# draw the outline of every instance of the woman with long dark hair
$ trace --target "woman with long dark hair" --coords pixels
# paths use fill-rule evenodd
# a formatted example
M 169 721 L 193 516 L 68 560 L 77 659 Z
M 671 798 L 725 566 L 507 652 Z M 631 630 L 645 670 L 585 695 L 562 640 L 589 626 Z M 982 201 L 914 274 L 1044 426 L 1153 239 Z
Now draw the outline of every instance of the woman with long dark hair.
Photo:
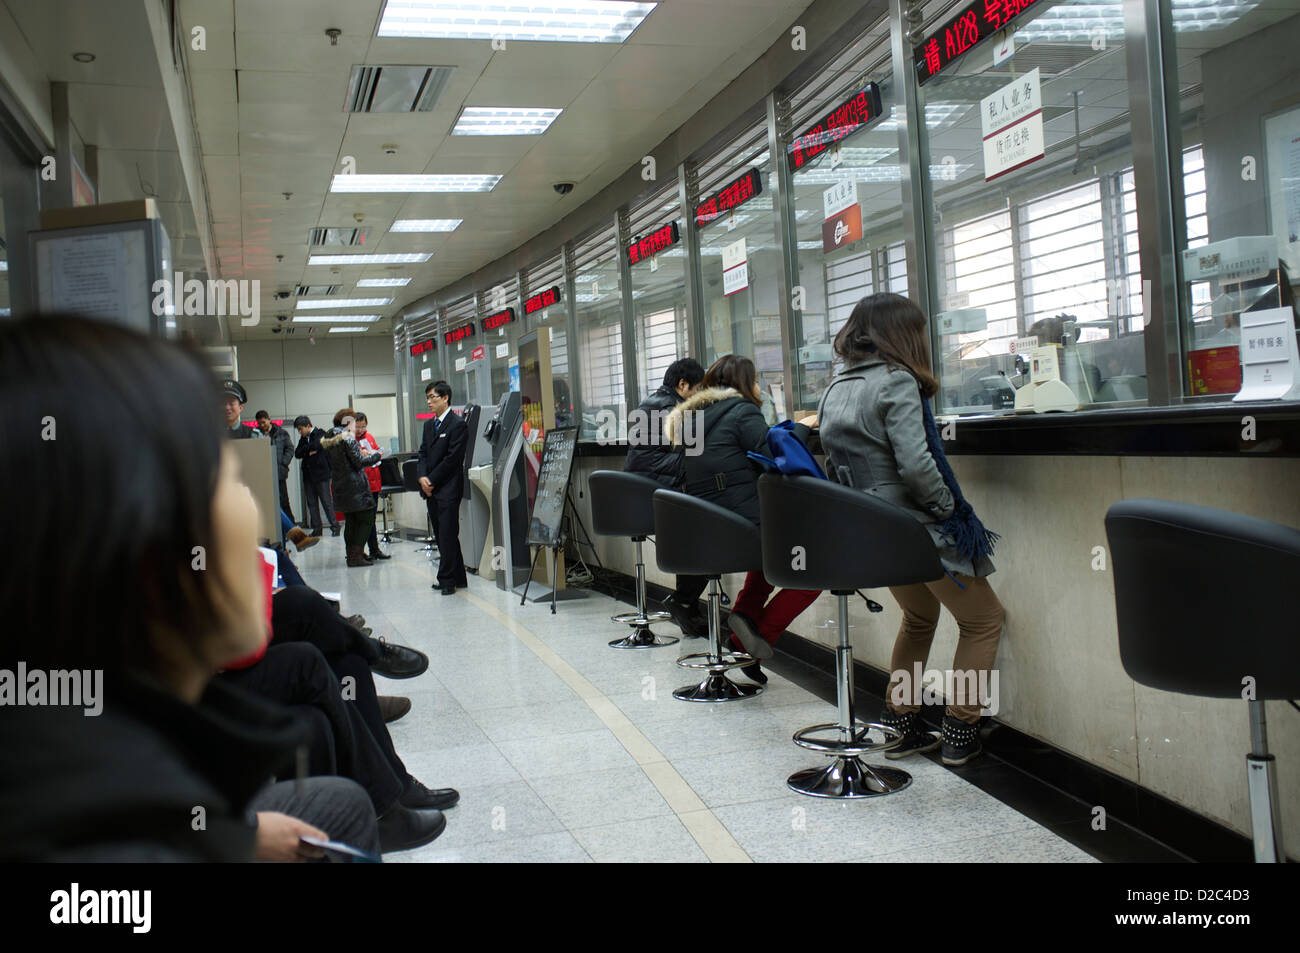
M 685 492 L 725 507 L 758 525 L 757 471 L 746 455 L 750 450 L 768 454 L 767 434 L 769 427 L 760 410 L 761 400 L 754 363 L 746 357 L 730 353 L 717 359 L 705 374 L 702 389 L 675 407 L 664 424 L 665 437 L 674 444 L 695 444 L 685 455 Z M 760 572 L 749 572 L 727 620 L 735 642 L 757 660 L 773 656 L 772 646 L 792 621 L 818 597 L 819 591 L 783 589 L 768 602 L 773 587 Z M 754 681 L 767 682 L 758 660 L 741 670 Z
M 377 450 L 369 453 L 363 453 L 356 437 L 356 411 L 351 408 L 343 408 L 336 413 L 333 420 L 334 426 L 329 435 L 321 440 L 321 448 L 326 454 L 331 468 L 332 480 L 331 487 L 335 509 L 345 514 L 344 536 L 346 548 L 346 566 L 351 567 L 371 566 L 374 561 L 367 558 L 364 549 L 374 525 L 375 506 L 364 469 L 377 464 L 382 454 Z
M 260 573 L 256 507 L 222 433 L 217 386 L 200 360 L 182 349 L 101 321 L 45 317 L 0 324 L 0 493 L 8 503 L 0 518 L 6 538 L 23 540 L 24 555 L 0 572 L 0 601 L 6 616 L 0 635 L 0 688 L 27 692 L 24 706 L 0 708 L 0 860 L 211 860 L 300 859 L 321 854 L 299 838 L 328 836 L 304 819 L 328 828 L 329 835 L 375 851 L 378 845 L 373 809 L 360 786 L 340 778 L 309 779 L 295 800 L 292 782 L 268 783 L 292 770 L 295 750 L 307 744 L 312 727 L 287 711 L 210 680 L 215 671 L 261 650 L 267 635 L 267 587 Z M 37 683 L 68 690 L 34 699 L 27 688 Z
M 929 401 L 939 388 L 931 370 L 926 316 L 909 299 L 882 292 L 860 300 L 834 341 L 835 352 L 845 364 L 822 398 L 817 419 L 829 477 L 901 507 L 925 525 L 935 543 L 946 576 L 935 582 L 894 587 L 890 590 L 904 614 L 891 657 L 891 678 L 882 723 L 901 731 L 902 743 L 886 755 L 894 759 L 941 745 L 944 764 L 963 764 L 980 752 L 978 728 L 982 703 L 965 688 L 986 685 L 1004 623 L 1004 609 L 985 578 L 995 570 L 989 558 L 998 536 L 986 530 L 963 495 L 947 462 Z M 959 638 L 953 664 L 957 694 L 946 708 L 940 740 L 918 726 L 921 687 L 914 674 L 925 666 L 942 604 L 957 618 Z

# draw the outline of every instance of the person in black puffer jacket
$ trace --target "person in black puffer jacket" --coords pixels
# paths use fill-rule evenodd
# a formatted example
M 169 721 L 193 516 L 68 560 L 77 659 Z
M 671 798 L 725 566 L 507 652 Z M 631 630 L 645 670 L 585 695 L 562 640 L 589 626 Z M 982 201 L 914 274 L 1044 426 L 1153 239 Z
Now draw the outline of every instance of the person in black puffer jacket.
M 334 427 L 326 438 L 321 440 L 321 447 L 328 459 L 332 473 L 331 489 L 335 508 L 345 514 L 344 534 L 348 567 L 369 566 L 374 562 L 365 556 L 364 549 L 374 522 L 375 510 L 364 468 L 377 464 L 381 456 L 380 452 L 363 454 L 355 436 L 356 411 L 345 407 L 334 415 Z
M 628 451 L 624 469 L 628 472 L 648 477 L 670 489 L 679 489 L 685 477 L 685 461 L 681 451 L 663 437 L 663 421 L 676 406 L 699 390 L 705 374 L 704 368 L 693 358 L 682 358 L 670 365 L 665 374 L 662 385 L 649 395 L 630 417 L 628 425 Z M 699 609 L 699 599 L 707 584 L 707 576 L 677 575 L 675 589 L 661 605 L 688 638 L 707 636 L 707 624 Z
M 718 358 L 705 375 L 702 389 L 671 412 L 664 429 L 667 439 L 685 448 L 685 492 L 721 506 L 757 524 L 760 519 L 756 469 L 745 454 L 750 451 L 768 454 L 768 426 L 760 409 L 761 401 L 755 366 L 749 358 L 732 354 Z M 783 589 L 768 603 L 767 598 L 774 588 L 760 572 L 750 572 L 726 622 L 736 642 L 757 659 L 772 657 L 772 646 L 792 621 L 818 597 L 819 591 Z M 741 670 L 756 681 L 767 682 L 757 661 Z M 810 431 L 798 424 L 794 431 L 806 442 Z

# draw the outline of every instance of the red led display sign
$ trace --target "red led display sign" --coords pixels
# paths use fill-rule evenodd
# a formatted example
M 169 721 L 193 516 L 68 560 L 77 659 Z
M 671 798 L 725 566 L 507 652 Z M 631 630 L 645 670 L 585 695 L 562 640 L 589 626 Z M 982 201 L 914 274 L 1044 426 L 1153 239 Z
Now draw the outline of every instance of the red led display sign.
M 882 109 L 879 87 L 874 83 L 868 83 L 857 95 L 836 107 L 799 135 L 787 147 L 787 161 L 791 172 L 796 171 L 819 156 L 830 146 L 881 117 Z
M 695 218 L 697 226 L 702 226 L 717 219 L 762 192 L 761 173 L 752 167 L 702 204 L 696 207 Z
M 513 308 L 508 308 L 502 311 L 494 313 L 483 320 L 483 329 L 486 333 L 506 326 L 515 320 L 515 312 Z
M 414 356 L 433 351 L 435 347 L 435 342 L 432 338 L 410 345 L 410 354 Z
M 671 222 L 627 247 L 627 252 L 630 264 L 635 264 L 675 244 L 680 240 L 679 227 L 676 222 Z
M 524 305 L 525 314 L 530 314 L 556 304 L 560 301 L 560 290 L 558 286 L 553 286 L 527 299 Z
M 469 323 L 450 330 L 444 333 L 444 343 L 451 344 L 459 342 L 471 337 L 475 334 L 476 327 L 474 323 Z
M 1003 29 L 1020 14 L 1032 7 L 1041 0 L 975 0 L 914 49 L 918 83 L 923 84 L 977 44 Z

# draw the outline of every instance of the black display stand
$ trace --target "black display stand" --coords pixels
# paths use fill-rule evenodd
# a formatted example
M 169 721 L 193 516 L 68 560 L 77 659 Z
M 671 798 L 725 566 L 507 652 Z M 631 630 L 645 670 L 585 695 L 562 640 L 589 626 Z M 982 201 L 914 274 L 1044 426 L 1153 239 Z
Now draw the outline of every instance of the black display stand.
M 560 428 L 549 431 L 545 437 L 532 514 L 529 520 L 526 544 L 537 548 L 531 564 L 520 604 L 525 605 L 537 563 L 544 549 L 552 553 L 552 564 L 550 601 L 552 614 L 556 613 L 556 602 L 561 599 L 586 598 L 587 592 L 571 590 L 561 590 L 555 585 L 560 552 L 565 548 L 564 518 L 573 461 L 578 437 L 578 428 Z

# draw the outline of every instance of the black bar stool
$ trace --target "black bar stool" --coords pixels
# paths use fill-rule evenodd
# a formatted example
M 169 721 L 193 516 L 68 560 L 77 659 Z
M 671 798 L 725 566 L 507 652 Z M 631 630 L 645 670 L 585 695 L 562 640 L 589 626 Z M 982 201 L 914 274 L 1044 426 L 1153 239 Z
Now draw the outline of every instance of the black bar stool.
M 810 726 L 794 733 L 794 743 L 834 758 L 830 766 L 800 770 L 788 778 L 788 786 L 799 793 L 826 798 L 864 798 L 889 794 L 909 786 L 912 776 L 897 768 L 865 764 L 860 757 L 889 749 L 901 739 L 896 729 L 855 719 L 852 651 L 848 631 L 848 598 L 858 589 L 927 582 L 943 577 L 943 570 L 931 537 L 921 524 L 907 513 L 864 492 L 812 477 L 786 477 L 764 474 L 758 480 L 764 574 L 771 584 L 788 588 L 828 590 L 837 598 L 839 634 L 836 656 L 838 722 Z M 885 735 L 885 742 L 872 742 L 868 735 L 872 730 Z
M 613 621 L 633 626 L 633 634 L 609 643 L 613 648 L 644 648 L 670 645 L 679 642 L 676 637 L 656 635 L 649 627 L 650 623 L 665 621 L 671 617 L 666 611 L 647 613 L 642 545 L 645 539 L 654 532 L 653 496 L 660 484 L 643 476 L 616 471 L 594 471 L 589 478 L 593 528 L 597 534 L 630 537 L 634 543 L 636 554 L 636 611 L 612 616 Z
M 1125 670 L 1137 683 L 1158 689 L 1206 697 L 1248 699 L 1252 749 L 1247 756 L 1247 778 L 1255 861 L 1285 862 L 1274 758 L 1268 751 L 1264 701 L 1300 697 L 1300 637 L 1296 636 L 1300 609 L 1300 530 L 1257 518 L 1202 506 L 1152 499 L 1130 499 L 1111 505 L 1105 520 L 1112 561 L 1120 657 Z
M 758 528 L 748 520 L 720 506 L 685 494 L 659 488 L 653 495 L 657 563 L 660 569 L 668 572 L 706 576 L 709 580 L 709 652 L 686 655 L 678 659 L 679 666 L 707 672 L 701 683 L 674 690 L 674 697 L 684 701 L 705 702 L 723 702 L 756 696 L 762 692 L 761 686 L 734 683 L 726 675 L 727 671 L 752 664 L 756 659 L 745 653 L 722 650 L 720 604 L 720 576 L 725 573 L 760 571 L 762 564 Z
M 408 491 L 401 470 L 401 460 L 394 457 L 389 457 L 381 460 L 379 466 L 381 481 L 379 493 L 378 508 L 382 521 L 382 527 L 379 531 L 379 538 L 386 544 L 391 544 L 392 530 L 388 527 L 387 516 L 387 501 L 394 494 Z
M 402 465 L 402 477 L 403 485 L 406 490 L 415 492 L 422 502 L 426 501 L 419 484 L 418 470 L 419 462 L 417 458 L 405 461 Z M 413 541 L 425 544 L 415 552 L 427 552 L 431 554 L 435 554 L 433 530 L 428 516 L 426 504 L 426 526 L 428 534 L 426 537 L 418 537 Z

